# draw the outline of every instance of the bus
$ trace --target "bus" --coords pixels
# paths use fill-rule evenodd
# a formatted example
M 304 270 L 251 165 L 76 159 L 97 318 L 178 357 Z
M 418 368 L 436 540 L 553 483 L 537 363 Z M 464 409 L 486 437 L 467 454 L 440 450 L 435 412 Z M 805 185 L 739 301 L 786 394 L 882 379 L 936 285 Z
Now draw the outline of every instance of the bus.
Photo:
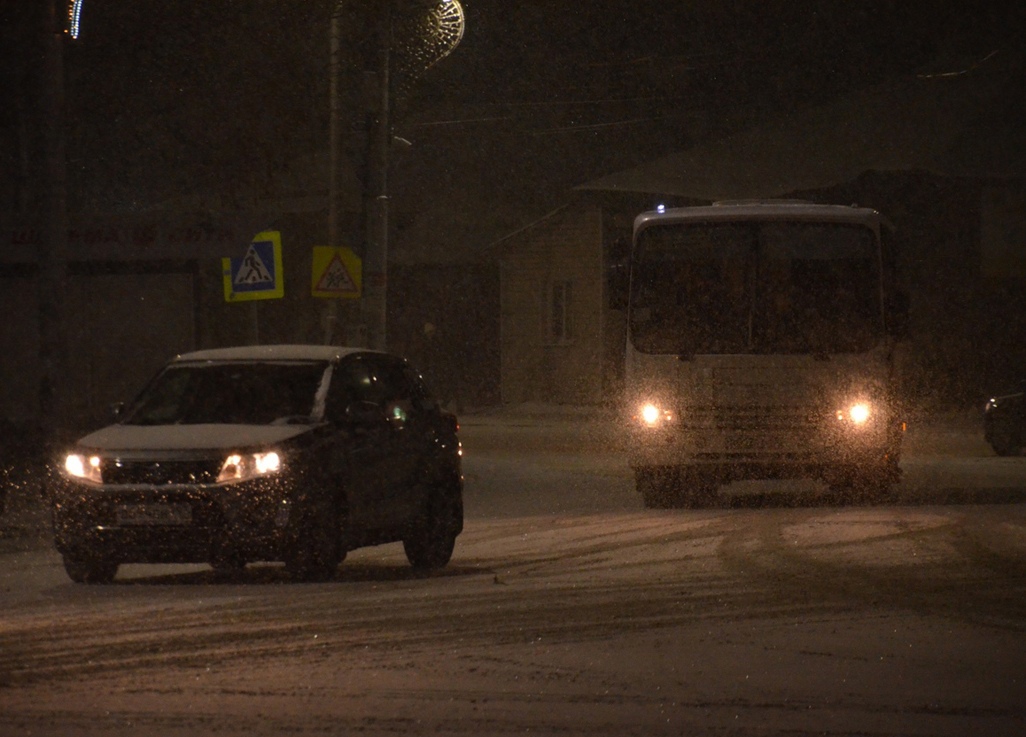
M 628 457 L 643 504 L 653 509 L 711 503 L 721 486 L 737 480 L 809 478 L 823 482 L 832 493 L 855 499 L 881 498 L 899 480 L 901 443 L 904 429 L 897 350 L 907 331 L 907 298 L 897 285 L 893 255 L 886 248 L 882 215 L 870 208 L 789 201 L 745 201 L 644 212 L 635 218 L 626 292 L 627 332 L 624 373 Z

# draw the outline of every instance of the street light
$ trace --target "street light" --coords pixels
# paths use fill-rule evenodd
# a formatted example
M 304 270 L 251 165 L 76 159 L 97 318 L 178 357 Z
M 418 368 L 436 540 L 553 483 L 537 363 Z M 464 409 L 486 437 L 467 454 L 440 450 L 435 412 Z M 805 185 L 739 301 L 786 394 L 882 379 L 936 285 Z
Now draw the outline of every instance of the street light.
M 403 86 L 407 85 L 453 51 L 463 37 L 465 17 L 459 0 L 393 0 L 381 4 L 382 10 L 379 16 L 378 83 L 377 116 L 372 150 L 368 151 L 368 171 L 373 180 L 369 189 L 371 196 L 367 209 L 367 241 L 364 254 L 363 287 L 364 316 L 368 330 L 370 347 L 384 350 L 387 343 L 387 276 L 389 217 L 389 198 L 388 173 L 392 140 L 393 54 L 397 57 L 396 67 Z M 338 87 L 341 50 L 341 13 L 348 0 L 338 0 L 332 15 L 331 35 L 330 112 L 329 239 L 331 247 L 338 247 L 339 216 L 337 203 L 341 146 L 340 103 Z M 331 343 L 338 306 L 332 299 L 326 321 L 324 342 Z
M 67 32 L 73 39 L 77 39 L 79 34 L 80 28 L 81 15 L 83 0 L 70 0 L 68 8 L 68 21 Z
M 452 52 L 462 39 L 465 27 L 465 17 L 459 0 L 422 0 L 411 4 L 418 12 L 395 13 L 402 3 L 393 4 L 385 20 L 379 68 L 380 98 L 378 110 L 377 151 L 377 185 L 374 198 L 374 227 L 369 229 L 364 275 L 366 312 L 372 347 L 385 350 L 387 340 L 387 269 L 389 238 L 389 199 L 388 176 L 392 139 L 391 126 L 393 83 L 391 76 L 392 54 L 394 47 L 401 84 L 408 85 Z
M 66 361 L 67 352 L 62 303 L 66 292 L 68 235 L 66 146 L 65 139 L 63 43 L 65 35 L 78 38 L 83 0 L 49 0 L 46 4 L 43 71 L 45 79 L 42 89 L 44 119 L 45 201 L 45 233 L 38 255 L 40 270 L 37 286 L 37 302 L 39 326 L 39 352 L 40 366 L 38 392 L 40 419 L 46 434 L 52 438 L 63 410 L 59 383 Z M 65 6 L 63 10 L 58 9 L 59 3 Z

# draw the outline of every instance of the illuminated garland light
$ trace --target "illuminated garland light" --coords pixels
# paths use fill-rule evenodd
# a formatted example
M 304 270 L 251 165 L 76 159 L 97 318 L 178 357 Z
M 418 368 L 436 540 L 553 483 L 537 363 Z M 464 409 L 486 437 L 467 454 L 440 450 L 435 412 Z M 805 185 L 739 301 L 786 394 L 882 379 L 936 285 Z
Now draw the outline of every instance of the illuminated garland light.
M 68 27 L 67 32 L 73 39 L 77 39 L 79 35 L 80 27 L 81 12 L 83 0 L 70 0 L 68 8 Z

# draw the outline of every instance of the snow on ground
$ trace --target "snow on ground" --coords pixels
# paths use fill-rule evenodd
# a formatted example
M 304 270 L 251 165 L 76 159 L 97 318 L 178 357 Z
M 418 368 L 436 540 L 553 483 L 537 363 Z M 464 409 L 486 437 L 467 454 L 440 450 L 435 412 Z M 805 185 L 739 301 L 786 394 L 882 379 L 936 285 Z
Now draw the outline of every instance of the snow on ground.
M 548 411 L 465 417 L 467 526 L 448 569 L 428 576 L 412 572 L 397 544 L 355 551 L 328 584 L 290 584 L 280 565 L 253 565 L 235 582 L 221 582 L 204 566 L 126 566 L 113 586 L 71 585 L 49 547 L 8 541 L 0 549 L 0 734 L 9 735 L 513 735 L 1020 735 L 1026 733 L 1026 685 L 1021 664 L 1026 638 L 1026 458 L 994 458 L 968 419 L 949 418 L 910 428 L 905 478 L 897 502 L 874 506 L 841 506 L 789 481 L 730 486 L 720 506 L 701 510 L 644 510 L 609 427 L 576 413 Z M 25 504 L 11 518 L 39 521 Z

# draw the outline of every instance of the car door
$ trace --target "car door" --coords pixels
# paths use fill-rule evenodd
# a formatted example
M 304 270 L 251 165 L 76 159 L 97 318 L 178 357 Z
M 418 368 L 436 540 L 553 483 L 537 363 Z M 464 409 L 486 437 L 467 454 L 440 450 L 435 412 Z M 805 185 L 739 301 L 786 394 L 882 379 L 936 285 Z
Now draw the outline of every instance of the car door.
M 326 413 L 338 428 L 340 438 L 339 457 L 345 470 L 340 474 L 345 485 L 351 523 L 366 529 L 387 529 L 401 524 L 409 515 L 410 496 L 407 488 L 416 459 L 411 455 L 411 435 L 408 431 L 410 395 L 403 381 L 401 360 L 384 354 L 361 354 L 344 360 L 336 367 L 326 401 Z
M 389 428 L 388 440 L 391 450 L 390 466 L 380 500 L 389 509 L 381 514 L 397 524 L 405 523 L 422 510 L 422 473 L 430 421 L 417 382 L 417 374 L 410 369 L 405 360 L 395 356 L 380 356 L 375 359 L 377 377 L 381 384 L 384 411 Z
M 408 495 L 406 507 L 412 514 L 417 514 L 424 510 L 428 493 L 442 472 L 440 467 L 447 459 L 441 458 L 443 424 L 439 402 L 427 387 L 421 375 L 405 361 L 402 367 L 402 378 L 405 396 L 409 408 L 405 430 L 405 449 L 411 461 L 406 488 Z

